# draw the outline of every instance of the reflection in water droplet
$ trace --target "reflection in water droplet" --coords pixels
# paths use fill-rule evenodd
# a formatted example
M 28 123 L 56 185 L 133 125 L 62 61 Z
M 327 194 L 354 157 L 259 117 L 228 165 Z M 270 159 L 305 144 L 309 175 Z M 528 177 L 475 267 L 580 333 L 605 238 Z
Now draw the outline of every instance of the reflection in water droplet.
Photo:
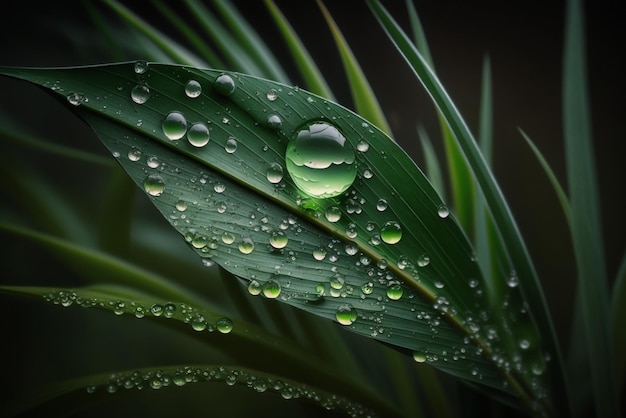
M 268 116 L 267 121 L 267 125 L 271 128 L 278 129 L 282 127 L 282 120 L 279 115 L 274 114 L 272 114 Z
M 228 318 L 224 317 L 219 319 L 216 322 L 216 327 L 219 332 L 225 334 L 227 334 L 231 332 L 233 328 L 233 324 L 231 320 Z
M 219 93 L 226 96 L 232 95 L 236 89 L 236 85 L 232 77 L 226 74 L 222 74 L 215 79 L 214 86 L 215 90 Z
M 448 207 L 444 205 L 440 205 L 438 208 L 438 216 L 441 218 L 447 218 L 449 215 L 449 211 Z
M 385 211 L 388 207 L 388 203 L 385 199 L 381 198 L 382 199 L 379 199 L 376 206 L 378 211 Z
M 363 284 L 361 288 L 362 293 L 365 295 L 369 295 L 373 293 L 374 287 L 373 283 L 372 282 L 368 282 L 364 284 Z
M 286 158 L 287 170 L 299 189 L 310 196 L 325 198 L 339 195 L 349 188 L 356 178 L 355 154 L 353 149 L 336 127 L 324 122 L 313 122 L 304 126 L 288 144 L 286 152 Z
M 143 104 L 149 99 L 150 95 L 150 89 L 145 85 L 137 85 L 131 89 L 131 97 L 132 101 L 138 104 Z
M 357 313 L 355 309 L 349 304 L 343 304 L 338 307 L 336 311 L 336 318 L 339 323 L 343 325 L 351 325 L 356 321 L 357 317 Z
M 183 137 L 187 131 L 187 123 L 185 117 L 179 112 L 173 111 L 168 114 L 164 120 L 162 124 L 162 129 L 165 136 L 171 140 L 175 140 L 179 139 Z
M 327 208 L 325 212 L 325 216 L 328 221 L 333 223 L 339 221 L 341 217 L 341 212 L 339 208 L 335 206 L 331 206 Z
M 277 99 L 278 95 L 276 90 L 274 89 L 270 89 L 266 94 L 267 99 L 270 101 L 274 101 Z
M 417 261 L 417 265 L 420 267 L 425 267 L 430 263 L 430 259 L 428 255 L 424 253 L 423 253 L 419 255 Z
M 380 234 L 383 241 L 388 244 L 394 244 L 400 241 L 402 236 L 402 232 L 401 227 L 398 222 L 392 221 L 387 221 L 383 227 Z
M 235 235 L 231 233 L 226 231 L 222 234 L 221 238 L 224 243 L 229 245 L 233 243 L 235 239 Z
M 424 363 L 426 360 L 426 354 L 420 351 L 415 351 L 413 354 L 413 358 L 415 362 L 420 363 Z
M 201 94 L 202 90 L 202 86 L 201 85 L 198 81 L 194 80 L 190 80 L 186 83 L 185 88 L 185 93 L 188 97 L 192 98 L 196 98 L 197 97 Z
M 154 196 L 160 196 L 163 192 L 165 188 L 165 182 L 161 176 L 157 174 L 152 174 L 147 176 L 143 183 L 144 189 L 149 195 Z
M 187 202 L 181 199 L 182 200 L 177 201 L 176 205 L 175 206 L 178 211 L 183 212 L 187 209 L 188 205 Z
M 277 184 L 278 183 L 282 180 L 283 176 L 283 167 L 278 163 L 272 163 L 268 168 L 266 172 L 266 175 L 269 182 L 273 184 Z
M 234 153 L 237 149 L 238 144 L 236 139 L 233 137 L 231 137 L 226 141 L 225 146 L 225 151 L 230 154 Z
M 368 151 L 369 147 L 369 144 L 366 142 L 362 140 L 358 142 L 357 146 L 357 150 L 360 152 L 364 152 Z
M 142 153 L 140 149 L 135 147 L 133 147 L 129 150 L 128 155 L 128 159 L 133 162 L 138 161 L 141 159 Z
M 148 167 L 153 168 L 158 168 L 160 164 L 160 162 L 156 156 L 150 156 L 149 158 L 148 156 L 147 163 Z
M 242 239 L 238 246 L 239 251 L 243 254 L 249 254 L 253 252 L 254 248 L 254 243 L 251 239 L 246 237 Z
M 248 285 L 248 291 L 251 295 L 255 296 L 260 294 L 262 290 L 262 286 L 261 283 L 256 280 L 251 280 Z
M 225 191 L 226 187 L 223 183 L 219 182 L 214 185 L 214 191 L 217 193 L 222 193 Z
M 327 252 L 325 248 L 321 247 L 318 247 L 313 250 L 313 256 L 316 260 L 320 261 L 324 259 L 326 256 Z
M 134 65 L 134 72 L 137 74 L 143 74 L 147 72 L 148 68 L 148 63 L 145 61 L 136 61 Z
M 402 287 L 399 283 L 395 282 L 390 284 L 387 288 L 387 297 L 391 300 L 398 300 L 402 297 L 403 293 L 403 289 Z
M 265 297 L 270 299 L 274 299 L 278 297 L 279 296 L 281 292 L 281 288 L 280 284 L 276 281 L 272 280 L 269 280 L 263 284 L 262 287 L 262 292 Z
M 273 231 L 270 236 L 269 240 L 270 244 L 273 248 L 280 249 L 285 247 L 288 243 L 288 238 L 286 234 L 282 231 Z
M 192 327 L 195 331 L 203 331 L 206 329 L 207 325 L 205 319 L 202 315 L 198 314 L 193 317 L 192 318 L 190 322 Z
M 210 138 L 210 133 L 208 128 L 205 124 L 201 123 L 194 123 L 189 129 L 187 133 L 187 138 L 190 144 L 196 147 L 203 147 L 209 142 Z
M 69 103 L 75 106 L 79 106 L 79 105 L 88 101 L 82 94 L 78 93 L 71 93 L 66 96 Z

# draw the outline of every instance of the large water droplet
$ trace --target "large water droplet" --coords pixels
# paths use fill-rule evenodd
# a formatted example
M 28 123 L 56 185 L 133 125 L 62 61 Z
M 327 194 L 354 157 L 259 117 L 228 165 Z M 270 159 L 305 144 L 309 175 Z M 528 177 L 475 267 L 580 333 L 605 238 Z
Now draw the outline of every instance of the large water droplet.
M 426 354 L 420 351 L 415 351 L 413 354 L 413 358 L 415 362 L 420 363 L 424 363 L 426 360 Z
M 129 150 L 128 155 L 128 159 L 131 161 L 135 162 L 140 160 L 142 155 L 142 151 L 139 148 L 133 147 Z
M 335 206 L 331 206 L 327 208 L 325 212 L 325 216 L 328 221 L 332 223 L 339 221 L 341 217 L 341 212 L 339 208 Z
M 236 89 L 236 85 L 232 77 L 226 74 L 222 74 L 215 79 L 214 86 L 215 90 L 219 93 L 226 96 L 232 95 Z
M 376 206 L 378 211 L 385 211 L 388 207 L 388 203 L 385 199 L 381 198 L 382 199 L 379 199 Z
M 187 122 L 184 116 L 179 112 L 173 111 L 168 114 L 164 120 L 162 124 L 162 129 L 165 136 L 171 140 L 177 140 L 183 137 L 187 131 Z
M 356 321 L 357 317 L 357 313 L 355 309 L 349 304 L 343 304 L 338 307 L 336 311 L 336 318 L 339 323 L 343 325 L 351 325 Z
M 282 122 L 283 124 L 281 117 L 275 114 L 270 114 L 267 119 L 267 125 L 271 128 L 276 129 L 280 129 L 282 126 Z
M 380 234 L 381 238 L 385 243 L 390 244 L 394 244 L 400 241 L 402 236 L 402 232 L 401 227 L 399 223 L 394 221 L 387 221 L 381 230 Z
M 190 144 L 196 147 L 202 147 L 206 145 L 209 141 L 210 137 L 210 133 L 208 128 L 205 124 L 201 123 L 194 123 L 189 129 L 187 133 L 187 138 Z
M 147 176 L 143 183 L 144 189 L 149 195 L 154 196 L 160 196 L 163 192 L 165 188 L 165 182 L 161 176 L 157 174 L 152 174 Z
M 267 91 L 266 96 L 269 101 L 274 101 L 277 99 L 278 95 L 276 90 L 275 89 L 271 89 Z
M 274 299 L 278 297 L 280 295 L 281 291 L 281 286 L 279 282 L 273 280 L 269 280 L 263 284 L 262 288 L 262 292 L 265 297 L 270 299 Z
M 231 320 L 226 317 L 225 317 L 218 319 L 216 322 L 216 326 L 217 330 L 221 333 L 226 334 L 231 332 L 233 328 L 233 324 Z
M 237 140 L 233 137 L 229 137 L 225 144 L 225 151 L 230 154 L 234 153 L 237 149 L 238 145 Z
M 403 293 L 403 289 L 401 285 L 396 282 L 392 282 L 387 288 L 387 293 L 386 291 L 387 297 L 391 300 L 398 300 L 402 297 Z
M 273 248 L 280 249 L 285 247 L 288 243 L 288 238 L 286 234 L 282 231 L 273 231 L 270 236 L 269 240 L 270 244 Z
M 283 176 L 283 167 L 278 163 L 272 163 L 268 168 L 266 172 L 266 175 L 269 182 L 273 184 L 277 184 L 278 183 L 282 180 Z
M 438 208 L 438 216 L 441 218 L 447 218 L 449 215 L 449 211 L 448 207 L 444 205 L 440 205 Z
M 310 196 L 325 198 L 339 195 L 349 188 L 355 180 L 356 174 L 355 154 L 353 149 L 336 127 L 324 122 L 312 122 L 299 130 L 294 139 L 289 142 L 286 153 L 287 170 L 298 188 Z
M 197 97 L 201 94 L 202 90 L 202 86 L 201 85 L 198 81 L 194 80 L 190 80 L 186 83 L 185 88 L 185 93 L 188 97 L 192 98 L 196 98 Z
M 238 246 L 239 251 L 243 254 L 249 254 L 253 252 L 254 248 L 254 243 L 251 239 L 246 237 L 242 239 Z
M 150 89 L 145 85 L 137 85 L 131 89 L 131 97 L 132 101 L 138 104 L 143 104 L 149 99 L 150 95 Z
M 256 280 L 251 280 L 248 285 L 248 291 L 251 295 L 255 296 L 260 294 L 262 290 L 262 286 L 261 283 Z

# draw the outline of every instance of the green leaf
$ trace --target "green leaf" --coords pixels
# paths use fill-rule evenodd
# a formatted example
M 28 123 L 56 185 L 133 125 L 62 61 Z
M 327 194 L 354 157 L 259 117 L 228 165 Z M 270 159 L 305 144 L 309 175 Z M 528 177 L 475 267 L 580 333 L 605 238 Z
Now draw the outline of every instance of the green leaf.
M 502 240 L 506 243 L 509 275 L 518 282 L 523 296 L 530 307 L 528 314 L 524 319 L 518 318 L 514 321 L 528 321 L 533 323 L 530 327 L 539 327 L 542 341 L 552 359 L 550 377 L 552 381 L 551 386 L 558 405 L 569 405 L 567 388 L 561 352 L 545 298 L 533 264 L 521 234 L 505 199 L 464 120 L 442 85 L 427 63 L 397 23 L 378 1 L 369 0 L 368 3 L 377 18 L 432 98 L 437 108 L 446 120 L 485 198 L 487 206 L 493 217 L 494 223 Z M 493 304 L 499 304 L 506 297 L 503 293 L 490 295 Z M 535 361 L 544 362 L 537 354 Z M 500 280 L 510 280 L 506 276 Z M 515 338 L 514 332 L 509 338 Z
M 591 118 L 587 85 L 584 19 L 582 2 L 575 0 L 568 2 L 563 63 L 563 117 L 568 185 L 571 208 L 571 230 L 578 275 L 579 298 L 587 345 L 596 414 L 603 417 L 620 417 L 620 404 L 616 381 L 614 366 L 611 361 L 594 361 L 598 359 L 615 359 L 611 337 L 610 304 L 601 225 L 598 191 L 592 141 Z
M 278 300 L 339 323 L 351 331 L 385 343 L 479 387 L 489 388 L 521 406 L 551 401 L 544 398 L 543 364 L 513 362 L 518 358 L 533 359 L 544 350 L 531 323 L 522 319 L 516 330 L 530 339 L 531 347 L 505 350 L 496 332 L 502 319 L 488 308 L 483 280 L 468 240 L 427 179 L 405 152 L 380 130 L 347 109 L 301 89 L 242 74 L 164 64 L 135 62 L 65 69 L 2 69 L 2 73 L 44 86 L 89 123 L 112 154 L 172 226 L 201 258 L 216 263 L 245 282 L 251 293 Z M 341 155 L 310 155 L 311 161 L 321 165 L 320 157 L 333 157 L 334 165 L 357 175 L 353 183 L 327 169 L 311 169 L 320 180 L 337 182 L 349 188 L 337 195 L 312 197 L 318 192 L 297 167 L 285 158 L 300 131 L 318 127 L 330 132 L 330 139 L 344 145 Z M 512 294 L 509 315 L 517 318 L 523 303 Z M 199 83 L 201 95 L 188 93 L 189 80 Z M 171 118 L 179 122 L 172 130 Z M 305 184 L 297 188 L 294 178 Z

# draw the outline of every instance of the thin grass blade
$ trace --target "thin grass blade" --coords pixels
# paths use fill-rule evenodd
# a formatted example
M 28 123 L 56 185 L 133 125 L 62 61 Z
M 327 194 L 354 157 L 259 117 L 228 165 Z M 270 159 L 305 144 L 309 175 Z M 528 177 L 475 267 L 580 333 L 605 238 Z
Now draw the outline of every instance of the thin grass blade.
M 442 168 L 432 143 L 428 134 L 422 125 L 418 125 L 417 130 L 418 135 L 421 144 L 424 157 L 425 169 L 426 175 L 435 189 L 445 202 L 445 189 Z
M 612 333 L 613 347 L 616 358 L 615 365 L 617 380 L 617 387 L 618 393 L 622 393 L 624 387 L 624 383 L 626 379 L 626 333 L 623 326 L 623 318 L 626 318 L 626 254 L 623 255 L 613 288 L 611 304 L 612 322 Z

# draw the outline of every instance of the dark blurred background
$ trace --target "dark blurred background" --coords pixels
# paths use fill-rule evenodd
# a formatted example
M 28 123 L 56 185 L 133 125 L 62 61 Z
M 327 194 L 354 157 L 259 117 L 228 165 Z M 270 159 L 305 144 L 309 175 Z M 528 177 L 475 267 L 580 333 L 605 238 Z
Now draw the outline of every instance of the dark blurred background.
M 483 58 L 489 55 L 493 79 L 494 127 L 494 166 L 495 174 L 519 224 L 544 286 L 561 339 L 567 344 L 576 275 L 569 234 L 557 200 L 544 173 L 517 130 L 521 127 L 536 143 L 564 185 L 566 181 L 561 120 L 561 71 L 564 1 L 491 2 L 493 1 L 415 1 L 440 78 L 473 132 L 477 132 Z M 614 277 L 626 245 L 623 163 L 626 125 L 622 105 L 626 90 L 621 61 L 625 53 L 626 35 L 617 0 L 586 1 L 588 63 L 595 153 L 600 186 L 606 256 L 609 277 Z M 397 140 L 421 166 L 423 159 L 416 131 L 417 122 L 424 125 L 443 161 L 443 152 L 436 115 L 430 100 L 382 31 L 363 2 L 351 0 L 325 2 L 362 66 L 381 102 Z M 80 1 L 32 2 L 13 2 L 0 13 L 0 66 L 68 66 L 111 62 L 114 56 Z M 0 112 L 16 120 L 26 121 L 31 133 L 106 155 L 98 140 L 83 123 L 38 90 L 21 82 L 0 78 Z M 314 1 L 275 1 L 300 35 L 326 77 L 339 102 L 352 108 L 348 86 L 330 33 Z M 287 68 L 294 84 L 303 84 L 262 1 L 234 1 Z M 126 1 L 127 5 L 173 37 L 178 36 L 148 2 Z M 408 17 L 403 1 L 384 1 L 398 21 L 409 31 Z M 178 2 L 170 1 L 172 8 L 185 8 Z M 139 50 L 138 56 L 125 59 L 143 59 Z M 4 258 L 3 264 L 16 262 Z

